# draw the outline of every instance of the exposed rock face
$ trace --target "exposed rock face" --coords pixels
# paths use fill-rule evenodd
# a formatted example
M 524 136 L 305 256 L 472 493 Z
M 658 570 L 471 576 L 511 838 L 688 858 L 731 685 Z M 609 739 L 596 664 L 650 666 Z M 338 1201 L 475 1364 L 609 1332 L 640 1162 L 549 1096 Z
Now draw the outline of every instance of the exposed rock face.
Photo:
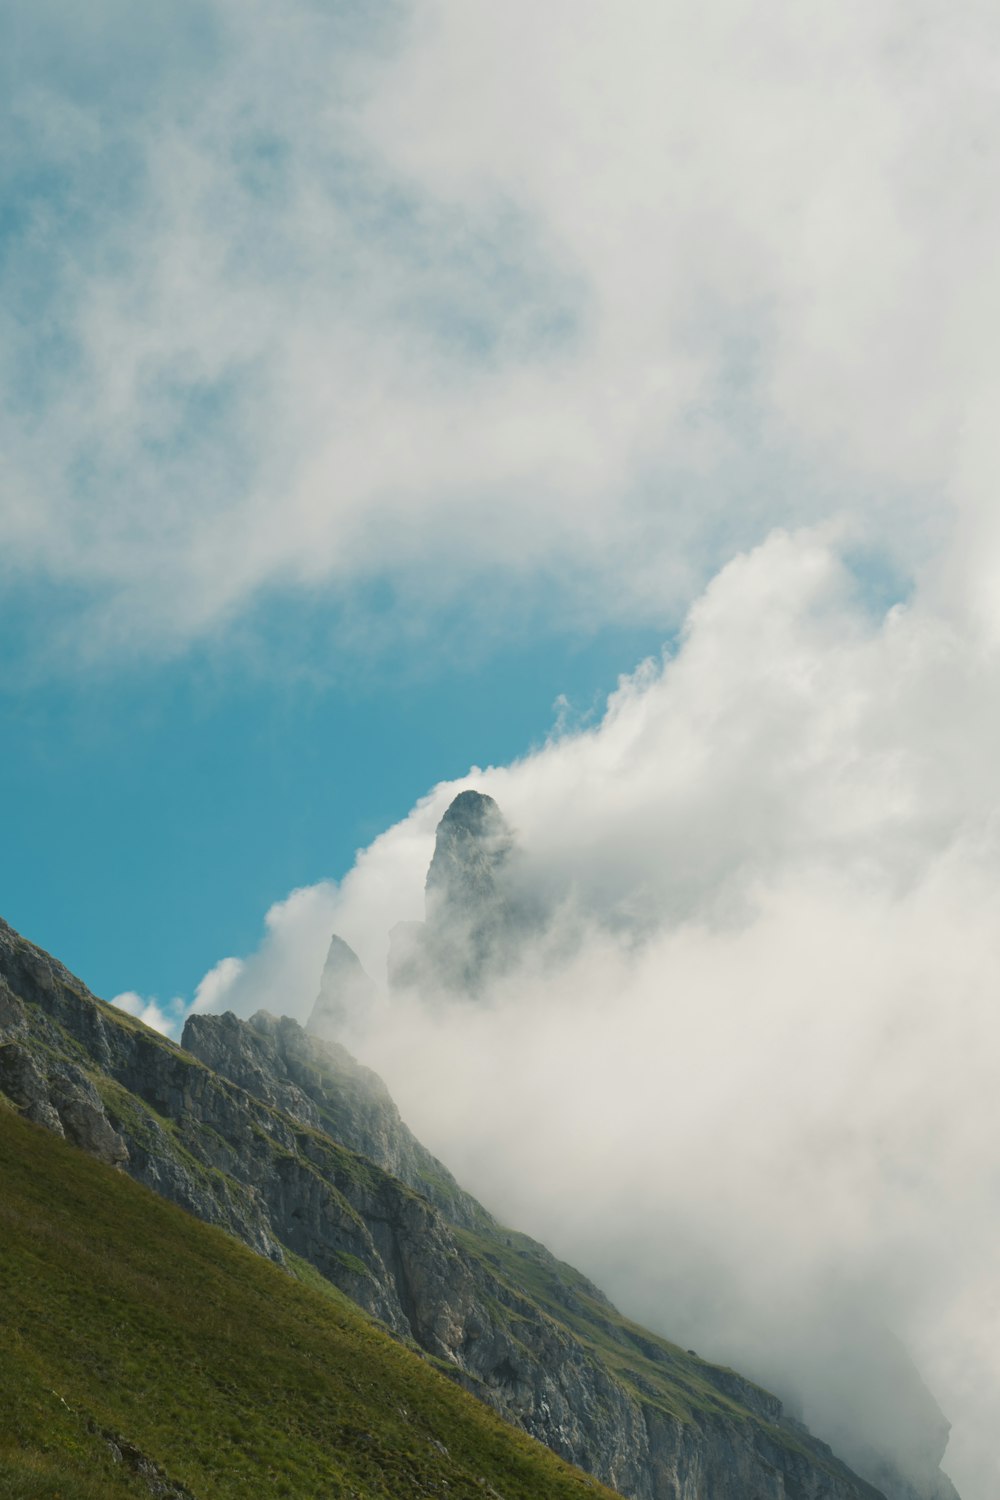
M 474 789 L 457 794 L 438 824 L 435 848 L 426 881 L 428 912 L 444 920 L 489 922 L 494 911 L 503 906 L 502 876 L 514 842 L 511 831 L 494 799 Z
M 30 1037 L 28 1013 L 5 986 L 0 999 L 0 1091 L 31 1120 L 66 1138 L 109 1165 L 120 1167 L 128 1161 L 128 1151 L 122 1136 L 110 1125 L 95 1087 L 82 1069 L 67 1059 L 43 1073 L 37 1065 L 29 1045 Z
M 505 969 L 515 948 L 519 917 L 512 900 L 508 869 L 514 846 L 513 835 L 494 799 L 482 793 L 469 789 L 455 797 L 438 825 L 435 847 L 425 886 L 425 923 L 401 923 L 392 933 L 388 975 L 393 986 L 414 986 L 425 991 L 476 996 L 486 978 Z
M 290 1118 L 331 1137 L 421 1194 L 444 1213 L 452 1224 L 472 1228 L 489 1218 L 479 1204 L 459 1187 L 449 1171 L 421 1144 L 403 1122 L 385 1084 L 374 1072 L 359 1065 L 339 1043 L 314 1040 L 292 1018 L 277 1018 L 261 1010 L 246 1024 L 232 1015 L 190 1015 L 184 1029 L 183 1046 L 220 1075 L 286 1113 Z
M 340 1049 L 311 1039 L 295 1023 L 259 1013 L 250 1024 L 231 1016 L 191 1018 L 181 1049 L 91 995 L 66 970 L 0 923 L 0 1041 L 5 1059 L 3 1091 L 50 1128 L 71 1132 L 62 1079 L 78 1088 L 80 1071 L 106 1131 L 91 1130 L 89 1150 L 114 1137 L 127 1147 L 126 1171 L 203 1218 L 221 1225 L 279 1263 L 293 1250 L 400 1335 L 409 1337 L 509 1420 L 636 1500 L 873 1500 L 877 1494 L 798 1424 L 786 1418 L 777 1399 L 734 1373 L 707 1364 L 625 1321 L 591 1283 L 535 1243 L 500 1226 L 458 1186 L 406 1129 L 381 1082 Z
M 320 989 L 306 1028 L 309 1033 L 328 1040 L 339 1040 L 353 1019 L 362 1016 L 372 1003 L 375 988 L 353 950 L 335 933 L 332 938 L 320 983 Z

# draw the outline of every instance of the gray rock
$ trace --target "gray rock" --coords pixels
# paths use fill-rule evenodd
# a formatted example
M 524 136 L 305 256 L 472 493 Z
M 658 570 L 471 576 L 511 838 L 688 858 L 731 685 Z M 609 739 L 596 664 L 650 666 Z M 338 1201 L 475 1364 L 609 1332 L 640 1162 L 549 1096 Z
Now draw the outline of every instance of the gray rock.
M 390 934 L 389 979 L 392 987 L 413 987 L 430 996 L 437 994 L 477 996 L 489 979 L 505 971 L 516 955 L 523 917 L 514 898 L 511 871 L 515 846 L 512 832 L 493 798 L 470 789 L 455 797 L 438 824 L 434 853 L 425 884 L 425 922 L 400 924 Z
M 354 1021 L 362 1020 L 374 1000 L 374 986 L 353 950 L 335 933 L 332 938 L 321 979 L 319 992 L 306 1028 L 308 1032 L 328 1040 L 339 1040 Z
M 472 1228 L 489 1218 L 474 1198 L 463 1192 L 446 1167 L 427 1151 L 403 1122 L 385 1084 L 375 1073 L 359 1064 L 343 1046 L 309 1035 L 291 1018 L 277 1018 L 261 1010 L 246 1024 L 230 1013 L 219 1015 L 194 1014 L 187 1019 L 182 1040 L 184 1047 L 213 1070 L 250 1093 L 279 1108 L 301 1124 L 325 1131 L 332 1139 L 374 1162 L 377 1166 L 427 1198 L 455 1224 Z
M 110 1123 L 99 1095 L 93 1084 L 79 1068 L 68 1066 L 63 1071 L 54 1071 L 49 1080 L 49 1095 L 67 1138 L 90 1154 L 112 1166 L 123 1167 L 128 1163 L 129 1155 L 124 1138 Z
M 11 1041 L 25 1036 L 28 1031 L 28 1020 L 24 1005 L 18 1000 L 4 980 L 0 978 L 0 1041 Z
M 30 1052 L 18 1042 L 7 1042 L 0 1045 L 0 1089 L 29 1119 L 63 1137 L 64 1131 L 58 1112 L 50 1102 L 48 1082 L 36 1065 Z

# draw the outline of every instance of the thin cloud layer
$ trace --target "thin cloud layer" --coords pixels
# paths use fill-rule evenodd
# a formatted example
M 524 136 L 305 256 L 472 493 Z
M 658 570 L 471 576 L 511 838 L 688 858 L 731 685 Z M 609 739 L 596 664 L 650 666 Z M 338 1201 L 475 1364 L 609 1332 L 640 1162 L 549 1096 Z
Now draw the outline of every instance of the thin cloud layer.
M 990 66 L 1000 23 L 986 7 L 844 6 L 818 23 L 787 3 L 750 18 L 734 3 L 707 14 L 693 3 L 480 8 L 439 0 L 369 12 L 308 4 L 177 7 L 173 28 L 142 33 L 114 0 L 80 10 L 51 2 L 13 22 L 3 189 L 17 206 L 6 240 L 0 418 L 8 475 L 0 538 L 7 582 L 27 608 L 35 586 L 61 584 L 63 611 L 39 617 L 64 649 L 165 650 L 216 630 L 277 590 L 350 600 L 372 579 L 391 579 L 415 611 L 429 613 L 490 577 L 494 600 L 530 582 L 564 618 L 674 620 L 717 566 L 779 525 L 844 516 L 858 544 L 918 572 L 945 546 L 974 609 L 992 619 L 996 544 L 992 526 L 994 250 L 1000 225 L 989 173 L 997 133 Z
M 825 1389 L 834 1329 L 856 1327 L 855 1348 L 883 1321 L 903 1339 L 956 1428 L 946 1464 L 966 1500 L 988 1500 L 998 1478 L 992 1423 L 983 1416 L 1000 1398 L 993 1351 L 998 1330 L 993 1254 L 1000 1223 L 996 1183 L 996 975 L 1000 972 L 999 661 L 992 647 L 915 601 L 876 618 L 824 536 L 779 534 L 725 568 L 691 610 L 677 653 L 624 679 L 598 727 L 562 735 L 521 761 L 442 786 L 373 844 L 317 913 L 316 954 L 333 926 L 382 981 L 386 936 L 394 922 L 422 916 L 422 889 L 438 817 L 463 784 L 495 795 L 521 842 L 521 878 L 550 923 L 484 1005 L 422 1005 L 412 994 L 385 995 L 372 1025 L 360 1019 L 350 1044 L 386 1077 L 407 1120 L 473 1190 L 504 1215 L 589 1271 L 634 1315 L 805 1398 L 807 1416 L 835 1440 L 838 1393 Z M 303 1020 L 317 988 L 298 962 L 300 936 L 270 924 L 267 978 Z M 248 1012 L 259 1000 L 236 976 L 212 1001 Z M 865 1403 L 876 1431 L 895 1420 L 875 1376 Z

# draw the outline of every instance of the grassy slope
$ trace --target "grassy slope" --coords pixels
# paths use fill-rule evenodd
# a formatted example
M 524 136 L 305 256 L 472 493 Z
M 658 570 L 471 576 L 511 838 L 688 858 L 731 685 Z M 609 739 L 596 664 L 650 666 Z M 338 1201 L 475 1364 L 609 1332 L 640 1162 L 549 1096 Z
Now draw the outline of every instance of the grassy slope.
M 393 1342 L 330 1288 L 301 1284 L 231 1239 L 0 1107 L 0 1500 L 123 1500 L 151 1493 L 128 1465 L 116 1465 L 97 1428 L 120 1435 L 201 1500 L 293 1499 L 446 1496 L 454 1500 L 498 1494 L 505 1500 L 577 1500 L 610 1493 L 505 1425 L 413 1354 Z

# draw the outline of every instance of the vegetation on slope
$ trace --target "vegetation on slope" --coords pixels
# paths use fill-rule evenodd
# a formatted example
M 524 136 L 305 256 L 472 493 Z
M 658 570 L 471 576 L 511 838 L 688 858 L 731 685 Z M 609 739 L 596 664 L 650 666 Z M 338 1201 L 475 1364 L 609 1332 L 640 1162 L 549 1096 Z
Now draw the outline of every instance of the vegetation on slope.
M 414 1354 L 394 1342 L 331 1288 L 300 1283 L 221 1232 L 195 1220 L 131 1181 L 0 1106 L 0 1500 L 134 1500 L 152 1493 L 203 1500 L 312 1500 L 405 1500 L 409 1497 L 581 1500 L 611 1493 L 504 1424 Z

